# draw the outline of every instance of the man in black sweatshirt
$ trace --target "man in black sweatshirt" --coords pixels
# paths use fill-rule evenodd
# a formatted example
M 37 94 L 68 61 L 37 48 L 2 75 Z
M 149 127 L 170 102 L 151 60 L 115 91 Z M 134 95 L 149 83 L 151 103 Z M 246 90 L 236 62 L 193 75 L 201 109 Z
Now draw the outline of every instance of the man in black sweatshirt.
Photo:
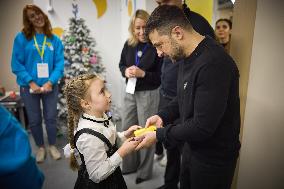
M 147 119 L 146 127 L 153 124 L 157 125 L 158 131 L 148 132 L 142 136 L 143 140 L 138 146 L 137 150 L 143 147 L 147 147 L 152 145 L 158 141 L 163 142 L 165 146 L 184 142 L 190 147 L 191 151 L 184 151 L 183 156 L 190 160 L 184 165 L 188 170 L 187 178 L 180 178 L 189 181 L 187 185 L 181 186 L 181 188 L 202 189 L 214 188 L 223 189 L 229 189 L 231 184 L 240 148 L 239 136 L 240 124 L 239 89 L 239 74 L 237 66 L 233 60 L 215 40 L 208 36 L 203 36 L 195 31 L 181 9 L 175 6 L 162 5 L 155 9 L 148 21 L 146 27 L 146 34 L 152 43 L 156 48 L 159 56 L 168 56 L 174 63 L 178 61 L 179 67 L 177 86 L 177 97 L 170 102 L 164 109 L 160 110 L 158 114 Z M 180 124 L 169 126 L 163 128 L 163 125 L 167 125 L 179 117 L 181 119 Z
M 173 64 L 169 58 L 164 58 L 161 71 L 161 86 L 159 91 L 160 93 L 159 111 L 163 108 L 173 99 L 177 96 L 177 79 L 178 73 L 179 63 Z M 180 174 L 188 174 L 185 169 L 184 171 L 184 167 L 181 167 L 181 173 L 180 172 L 181 155 L 182 147 L 182 143 L 177 146 L 172 146 L 168 148 L 166 152 L 167 156 L 167 162 L 164 177 L 164 185 L 157 189 L 178 189 L 178 182 L 180 181 L 180 185 L 184 185 L 187 180 L 181 180 L 179 178 Z M 160 5 L 175 5 L 182 9 L 187 18 L 190 22 L 192 26 L 195 31 L 202 35 L 208 35 L 213 38 L 215 38 L 214 30 L 210 25 L 206 19 L 199 14 L 193 11 L 191 11 L 187 5 L 182 3 L 182 0 L 155 0 Z M 156 145 L 156 154 L 160 155 L 163 151 L 162 143 L 158 142 Z M 182 159 L 183 163 L 188 160 L 184 156 Z M 179 123 L 180 119 L 176 119 L 174 123 L 175 124 Z M 184 149 L 185 151 L 189 151 L 187 144 Z

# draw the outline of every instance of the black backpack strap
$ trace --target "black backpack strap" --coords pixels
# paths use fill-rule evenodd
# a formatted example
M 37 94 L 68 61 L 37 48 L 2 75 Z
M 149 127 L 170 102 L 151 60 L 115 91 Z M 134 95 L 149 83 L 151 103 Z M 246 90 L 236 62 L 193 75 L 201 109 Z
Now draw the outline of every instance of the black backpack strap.
M 97 137 L 105 143 L 106 143 L 110 151 L 113 147 L 109 140 L 102 134 L 98 132 L 93 130 L 94 129 L 84 128 L 76 132 L 75 137 L 74 135 L 74 140 L 75 146 L 77 149 L 76 143 L 78 139 L 81 134 L 85 133 L 93 135 Z

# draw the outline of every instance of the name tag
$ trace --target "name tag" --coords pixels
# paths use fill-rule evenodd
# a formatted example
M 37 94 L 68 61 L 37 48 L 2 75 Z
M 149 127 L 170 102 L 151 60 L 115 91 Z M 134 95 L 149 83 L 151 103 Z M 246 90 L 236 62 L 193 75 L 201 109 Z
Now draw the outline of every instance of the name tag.
M 129 78 L 127 84 L 126 88 L 126 92 L 130 94 L 134 94 L 137 80 L 137 78 Z
M 37 74 L 38 78 L 49 78 L 49 73 L 48 64 L 46 63 L 37 63 Z

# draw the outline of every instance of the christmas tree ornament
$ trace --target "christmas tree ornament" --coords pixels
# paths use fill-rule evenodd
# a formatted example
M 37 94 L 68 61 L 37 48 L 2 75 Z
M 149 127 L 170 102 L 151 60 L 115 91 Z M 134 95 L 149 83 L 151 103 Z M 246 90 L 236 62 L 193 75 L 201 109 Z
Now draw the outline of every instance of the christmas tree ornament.
M 73 4 L 72 2 L 72 6 L 73 10 L 72 11 L 74 15 L 74 18 L 77 19 L 78 9 L 78 5 L 77 4 Z
M 70 36 L 69 39 L 69 41 L 68 42 L 72 44 L 75 42 L 75 37 L 74 36 Z
M 82 50 L 83 53 L 87 54 L 89 52 L 89 48 L 85 47 L 83 47 Z
M 91 64 L 96 64 L 97 62 L 97 57 L 95 53 L 91 58 L 90 61 Z

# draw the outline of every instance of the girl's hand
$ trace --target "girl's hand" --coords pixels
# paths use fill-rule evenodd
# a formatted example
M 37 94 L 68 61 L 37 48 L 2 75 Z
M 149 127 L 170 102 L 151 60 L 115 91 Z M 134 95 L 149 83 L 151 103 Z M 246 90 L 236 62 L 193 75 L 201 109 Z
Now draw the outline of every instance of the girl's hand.
M 134 138 L 131 138 L 127 139 L 117 151 L 119 155 L 123 158 L 124 157 L 128 154 L 134 151 L 140 142 L 140 140 L 135 140 Z
M 124 136 L 127 138 L 134 137 L 134 131 L 138 130 L 136 129 L 140 129 L 143 127 L 136 125 L 132 125 L 134 126 L 131 126 L 128 130 L 124 131 Z

